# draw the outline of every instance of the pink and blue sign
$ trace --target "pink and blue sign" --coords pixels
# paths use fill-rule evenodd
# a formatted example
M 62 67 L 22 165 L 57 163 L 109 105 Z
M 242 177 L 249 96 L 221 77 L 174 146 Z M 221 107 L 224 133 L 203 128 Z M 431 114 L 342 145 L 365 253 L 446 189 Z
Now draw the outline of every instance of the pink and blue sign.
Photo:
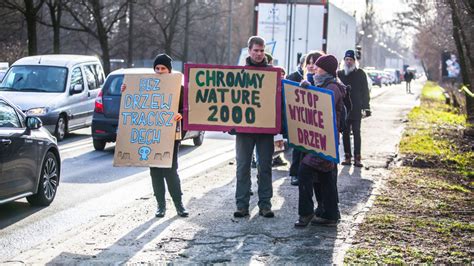
M 281 126 L 281 69 L 270 67 L 263 68 L 251 67 L 196 64 L 185 64 L 184 110 L 184 130 L 222 131 L 232 131 L 244 133 L 260 133 L 279 134 Z
M 329 90 L 312 86 L 305 88 L 300 87 L 298 83 L 287 80 L 283 80 L 284 114 L 285 112 L 285 125 L 288 135 L 288 141 L 291 146 L 300 150 L 318 155 L 320 157 L 336 163 L 339 163 L 339 136 L 337 128 L 334 97 L 333 92 Z

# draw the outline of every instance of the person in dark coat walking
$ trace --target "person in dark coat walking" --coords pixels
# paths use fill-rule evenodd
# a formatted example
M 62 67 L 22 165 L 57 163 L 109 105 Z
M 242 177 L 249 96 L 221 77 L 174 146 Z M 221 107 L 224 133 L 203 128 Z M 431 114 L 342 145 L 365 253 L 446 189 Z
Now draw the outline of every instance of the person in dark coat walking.
M 345 155 L 345 160 L 341 163 L 344 165 L 351 165 L 352 154 L 351 149 L 350 134 L 352 130 L 354 142 L 354 166 L 358 167 L 362 167 L 361 158 L 361 122 L 363 114 L 367 117 L 371 115 L 370 106 L 370 97 L 366 73 L 361 69 L 357 67 L 357 63 L 355 57 L 355 53 L 352 49 L 345 52 L 344 61 L 344 69 L 338 72 L 338 77 L 344 85 L 351 87 L 350 92 L 350 96 L 352 103 L 352 109 L 349 114 L 343 133 L 343 143 Z
M 404 77 L 406 84 L 406 93 L 410 94 L 411 92 L 411 81 L 412 81 L 414 77 L 413 73 L 407 70 L 404 75 Z

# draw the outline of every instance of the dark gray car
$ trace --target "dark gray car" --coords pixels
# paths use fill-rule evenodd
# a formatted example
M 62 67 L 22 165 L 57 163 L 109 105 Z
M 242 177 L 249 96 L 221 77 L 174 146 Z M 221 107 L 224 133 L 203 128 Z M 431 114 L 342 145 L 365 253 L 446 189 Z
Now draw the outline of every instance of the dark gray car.
M 56 139 L 43 127 L 40 118 L 27 116 L 13 104 L 0 95 L 0 204 L 8 202 L 25 197 L 30 204 L 41 206 L 48 206 L 54 200 L 59 183 L 60 177 L 60 166 L 61 162 Z

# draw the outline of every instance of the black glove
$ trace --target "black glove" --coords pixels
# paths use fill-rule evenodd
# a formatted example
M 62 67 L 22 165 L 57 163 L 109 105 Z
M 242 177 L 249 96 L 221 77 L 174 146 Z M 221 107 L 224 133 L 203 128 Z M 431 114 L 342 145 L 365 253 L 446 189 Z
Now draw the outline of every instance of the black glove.
M 365 114 L 365 117 L 370 117 L 371 115 L 371 111 L 369 109 L 365 109 L 367 110 L 364 110 Z

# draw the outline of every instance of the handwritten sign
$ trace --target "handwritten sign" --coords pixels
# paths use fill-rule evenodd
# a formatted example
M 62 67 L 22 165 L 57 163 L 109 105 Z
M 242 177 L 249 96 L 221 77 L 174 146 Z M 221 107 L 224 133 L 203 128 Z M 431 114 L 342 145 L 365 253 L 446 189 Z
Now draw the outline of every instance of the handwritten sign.
M 325 159 L 338 163 L 339 161 L 338 141 L 339 141 L 337 129 L 334 98 L 333 92 L 329 90 L 311 86 L 307 88 L 301 88 L 298 83 L 286 80 L 283 80 L 284 110 L 286 117 L 285 121 L 288 134 L 288 141 L 290 145 L 304 151 L 313 153 Z
M 175 73 L 171 74 L 127 74 L 124 78 L 124 82 L 127 86 L 121 97 L 120 113 L 114 159 L 114 166 L 126 166 L 161 167 L 168 168 L 172 167 L 173 150 L 175 138 L 176 124 L 174 118 L 178 109 L 182 78 L 182 73 Z
M 268 133 L 275 134 L 279 132 L 281 125 L 281 97 L 280 68 L 265 68 L 230 66 L 185 64 L 184 114 L 184 130 L 227 131 L 233 130 L 237 132 L 252 133 Z

